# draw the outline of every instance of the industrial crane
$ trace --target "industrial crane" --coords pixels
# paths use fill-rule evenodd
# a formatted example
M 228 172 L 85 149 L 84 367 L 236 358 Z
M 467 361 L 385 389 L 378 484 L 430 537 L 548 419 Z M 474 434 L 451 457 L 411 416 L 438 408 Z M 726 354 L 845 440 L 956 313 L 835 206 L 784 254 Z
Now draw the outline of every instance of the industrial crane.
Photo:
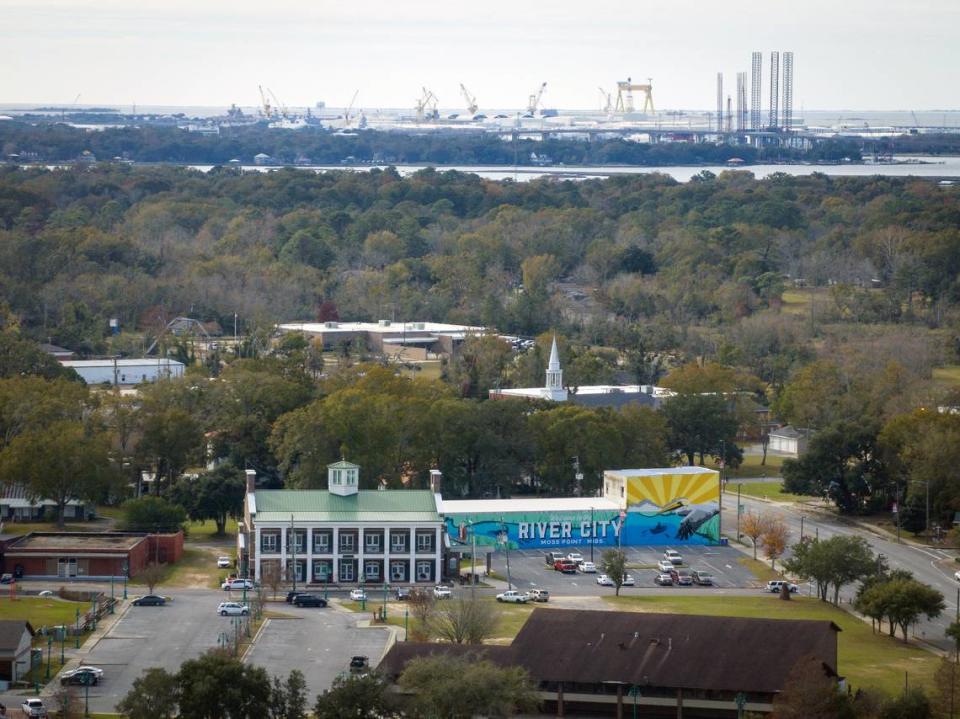
M 423 94 L 421 98 L 417 100 L 415 109 L 417 122 L 421 122 L 427 119 L 434 120 L 438 119 L 439 115 L 437 107 L 438 103 L 438 99 L 433 92 L 424 87 L 422 89 Z
M 283 118 L 286 119 L 289 117 L 289 113 L 287 107 L 280 101 L 272 90 L 268 88 L 268 92 L 273 99 L 275 104 L 275 113 L 277 108 L 279 108 L 280 113 Z
M 272 109 L 269 101 L 263 89 L 262 85 L 257 85 L 260 93 L 262 112 L 266 119 L 272 119 Z
M 612 114 L 612 106 L 613 108 L 611 93 L 607 91 L 602 87 L 598 88 L 601 95 L 601 108 L 602 112 L 608 115 Z
M 479 107 L 475 97 L 469 92 L 465 86 L 461 83 L 460 88 L 466 103 L 466 108 L 471 115 L 476 115 Z
M 617 81 L 618 94 L 615 111 L 619 113 L 633 113 L 635 110 L 633 98 L 633 91 L 639 91 L 645 93 L 643 113 L 652 113 L 655 111 L 652 96 L 652 79 L 648 78 L 648 84 L 633 84 L 632 80 L 629 76 L 626 81 Z
M 532 117 L 534 116 L 540 103 L 543 94 L 547 85 L 544 81 L 536 93 L 529 96 L 527 108 L 527 116 Z
M 356 90 L 354 94 L 349 105 L 344 112 L 344 127 L 350 127 L 355 117 L 351 114 L 356 100 L 358 96 L 359 90 Z

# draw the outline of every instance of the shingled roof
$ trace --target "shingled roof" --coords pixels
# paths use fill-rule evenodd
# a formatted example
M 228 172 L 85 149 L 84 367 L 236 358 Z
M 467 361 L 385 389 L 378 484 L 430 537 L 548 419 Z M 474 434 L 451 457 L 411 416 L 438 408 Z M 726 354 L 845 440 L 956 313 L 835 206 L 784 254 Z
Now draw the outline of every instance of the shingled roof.
M 24 620 L 0 620 L 0 655 L 10 655 L 18 649 L 25 629 L 32 637 L 35 633 L 31 624 Z
M 524 666 L 536 682 L 575 682 L 579 684 L 623 683 L 632 685 L 701 690 L 776 693 L 782 689 L 792 668 L 799 660 L 811 657 L 823 663 L 830 672 L 837 673 L 837 625 L 828 621 L 714 617 L 655 613 L 536 609 L 509 647 L 482 647 L 483 654 L 497 663 Z M 384 660 L 383 671 L 395 677 L 412 657 L 439 652 L 463 653 L 467 649 L 435 644 L 396 644 Z

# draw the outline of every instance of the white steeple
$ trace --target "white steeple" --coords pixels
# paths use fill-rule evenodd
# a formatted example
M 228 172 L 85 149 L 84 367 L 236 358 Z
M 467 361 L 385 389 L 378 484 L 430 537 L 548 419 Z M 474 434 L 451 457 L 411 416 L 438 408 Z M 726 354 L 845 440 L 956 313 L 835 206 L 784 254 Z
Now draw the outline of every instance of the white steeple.
M 554 335 L 552 342 L 551 352 L 546 375 L 546 381 L 545 396 L 549 399 L 556 401 L 567 401 L 567 392 L 563 387 L 562 370 L 560 364 L 556 336 Z

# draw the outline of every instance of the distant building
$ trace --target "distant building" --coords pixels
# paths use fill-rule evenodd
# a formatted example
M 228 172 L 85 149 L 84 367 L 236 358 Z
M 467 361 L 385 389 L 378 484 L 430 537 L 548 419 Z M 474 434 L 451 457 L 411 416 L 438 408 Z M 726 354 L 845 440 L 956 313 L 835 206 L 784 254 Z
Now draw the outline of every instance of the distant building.
M 270 165 L 274 164 L 274 159 L 270 156 L 265 153 L 259 153 L 254 156 L 254 164 L 262 166 L 266 165 Z
M 29 622 L 24 620 L 0 620 L 0 690 L 8 690 L 13 683 L 24 680 L 31 669 L 31 657 L 32 641 L 36 631 Z
M 254 471 L 248 470 L 244 517 L 238 533 L 238 563 L 243 573 L 259 581 L 276 576 L 306 584 L 414 583 L 436 584 L 443 575 L 443 557 L 446 539 L 434 492 L 427 490 L 359 490 L 359 466 L 343 461 L 328 466 L 327 490 L 256 490 Z
M 815 433 L 809 429 L 799 429 L 788 425 L 769 432 L 769 439 L 768 450 L 793 457 L 798 457 L 806 452 L 810 437 Z
M 44 520 L 48 510 L 54 510 L 57 506 L 53 500 L 31 497 L 24 486 L 20 484 L 11 484 L 0 487 L 0 520 L 7 522 L 27 522 Z M 69 500 L 64 508 L 64 515 L 66 519 L 85 521 L 95 515 L 96 505 L 80 500 Z
M 133 385 L 165 379 L 175 378 L 183 376 L 185 365 L 178 361 L 167 358 L 140 358 L 132 359 L 62 360 L 61 365 L 74 369 L 88 385 L 108 384 L 115 385 Z
M 39 347 L 44 352 L 52 356 L 58 360 L 68 360 L 74 358 L 74 352 L 68 349 L 47 343 L 42 343 Z
M 663 400 L 675 394 L 670 390 L 652 385 L 602 385 L 564 386 L 562 369 L 560 365 L 556 339 L 554 336 L 546 376 L 545 387 L 496 389 L 490 390 L 489 395 L 490 399 L 507 399 L 511 398 L 532 399 L 541 399 L 558 402 L 571 402 L 579 405 L 593 407 L 619 407 L 629 404 L 638 404 L 658 409 Z
M 405 357 L 412 359 L 426 359 L 431 356 L 450 355 L 468 336 L 484 334 L 488 331 L 484 327 L 427 322 L 394 322 L 390 320 L 381 320 L 377 322 L 340 322 L 336 321 L 289 323 L 279 325 L 278 329 L 283 332 L 300 332 L 309 337 L 319 339 L 325 350 L 360 340 L 367 350 L 387 354 L 403 352 Z
M 422 656 L 483 658 L 503 667 L 519 666 L 528 672 L 541 703 L 540 716 L 573 716 L 596 715 L 623 717 L 632 710 L 645 717 L 706 717 L 732 719 L 746 713 L 770 714 L 775 697 L 784 689 L 794 668 L 807 661 L 838 682 L 837 624 L 827 621 L 720 617 L 639 612 L 535 609 L 510 645 L 467 645 L 447 643 L 395 642 L 377 669 L 394 684 L 409 662 Z

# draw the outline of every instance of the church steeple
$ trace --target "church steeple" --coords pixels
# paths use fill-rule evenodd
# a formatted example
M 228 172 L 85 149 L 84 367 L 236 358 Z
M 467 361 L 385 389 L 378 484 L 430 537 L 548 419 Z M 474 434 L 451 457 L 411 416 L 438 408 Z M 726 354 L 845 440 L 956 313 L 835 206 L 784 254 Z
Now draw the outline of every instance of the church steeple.
M 563 387 L 562 370 L 560 364 L 556 336 L 554 335 L 552 342 L 551 352 L 548 365 L 546 372 L 546 394 L 547 398 L 557 401 L 567 401 L 567 392 Z

